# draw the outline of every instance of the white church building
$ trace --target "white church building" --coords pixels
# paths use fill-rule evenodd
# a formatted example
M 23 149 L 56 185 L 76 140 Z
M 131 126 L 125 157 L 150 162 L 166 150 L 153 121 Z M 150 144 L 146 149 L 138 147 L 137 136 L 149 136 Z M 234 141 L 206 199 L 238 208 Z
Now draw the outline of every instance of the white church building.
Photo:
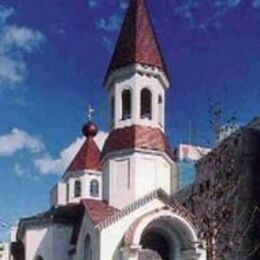
M 60 182 L 53 188 L 50 194 L 51 210 L 20 220 L 17 233 L 17 242 L 13 244 L 11 249 L 14 260 L 133 260 L 143 259 L 184 260 L 206 259 L 206 253 L 205 244 L 200 238 L 198 222 L 192 214 L 175 200 L 173 195 L 178 189 L 179 177 L 175 157 L 165 135 L 165 96 L 170 84 L 169 77 L 144 0 L 131 0 L 125 18 L 104 82 L 104 87 L 107 92 L 110 103 L 110 132 L 102 150 L 98 149 L 94 139 L 98 131 L 97 126 L 90 120 L 83 126 L 83 133 L 87 139 L 69 166 Z

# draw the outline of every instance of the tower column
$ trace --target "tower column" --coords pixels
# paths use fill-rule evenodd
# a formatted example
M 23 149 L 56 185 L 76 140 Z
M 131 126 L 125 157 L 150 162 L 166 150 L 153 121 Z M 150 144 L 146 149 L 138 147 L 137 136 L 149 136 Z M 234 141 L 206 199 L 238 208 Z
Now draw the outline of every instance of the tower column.
M 132 92 L 132 101 L 133 123 L 136 124 L 137 124 L 138 121 L 140 117 L 140 92 L 138 88 L 136 87 L 135 87 Z
M 115 98 L 115 117 L 114 124 L 117 125 L 120 121 L 122 118 L 122 90 L 117 88 L 115 88 L 115 94 L 114 92 Z

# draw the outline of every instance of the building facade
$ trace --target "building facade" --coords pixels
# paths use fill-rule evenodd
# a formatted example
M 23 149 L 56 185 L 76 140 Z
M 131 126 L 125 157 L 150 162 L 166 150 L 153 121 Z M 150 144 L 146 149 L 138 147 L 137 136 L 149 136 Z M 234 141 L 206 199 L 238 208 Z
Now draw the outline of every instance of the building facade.
M 165 134 L 165 95 L 170 86 L 169 76 L 144 0 L 131 0 L 122 27 L 104 82 L 104 88 L 108 95 L 110 106 L 110 132 L 101 152 L 93 139 L 98 132 L 97 126 L 90 120 L 82 127 L 86 140 L 64 174 L 62 180 L 50 191 L 50 210 L 19 221 L 16 241 L 11 246 L 13 260 L 139 260 L 143 259 L 184 260 L 257 259 L 259 243 L 259 226 L 257 220 L 259 216 L 259 198 L 257 173 L 260 169 L 259 163 L 260 123 L 256 120 L 246 127 L 235 132 L 212 151 L 206 150 L 208 154 L 198 161 L 195 182 L 180 190 L 180 180 L 176 154 L 174 154 Z M 189 155 L 197 160 L 201 155 L 201 151 L 197 149 Z M 187 154 L 187 147 L 182 147 L 181 152 Z M 179 154 L 184 158 L 186 154 Z
M 177 202 L 172 196 L 178 189 L 179 178 L 175 156 L 165 134 L 165 97 L 170 84 L 168 72 L 144 0 L 131 0 L 122 27 L 104 82 L 104 88 L 108 95 L 111 113 L 110 126 L 110 133 L 101 152 L 93 139 L 98 131 L 97 126 L 90 120 L 83 126 L 83 133 L 87 139 L 65 172 L 62 179 L 52 190 L 50 196 L 51 209 L 46 212 L 27 218 L 21 219 L 18 227 L 16 243 L 12 244 L 12 252 L 14 259 L 29 260 L 38 260 L 42 259 L 55 260 L 119 260 L 128 259 L 134 260 L 147 258 L 168 260 L 177 259 L 202 260 L 206 259 L 205 245 L 199 235 L 198 222 L 191 212 Z

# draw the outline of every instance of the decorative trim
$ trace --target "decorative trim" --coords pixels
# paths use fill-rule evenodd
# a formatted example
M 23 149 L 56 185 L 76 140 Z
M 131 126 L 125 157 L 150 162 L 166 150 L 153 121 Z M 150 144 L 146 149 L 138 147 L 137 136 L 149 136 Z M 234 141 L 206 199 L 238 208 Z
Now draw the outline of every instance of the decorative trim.
M 138 63 L 134 63 L 136 64 L 126 66 L 115 70 L 111 72 L 110 73 L 105 83 L 105 87 L 107 91 L 113 86 L 115 81 L 118 80 L 122 80 L 126 79 L 135 74 L 144 75 L 148 77 L 150 77 L 157 78 L 162 85 L 166 90 L 169 88 L 170 84 L 168 78 L 163 70 L 157 67 L 153 66 L 143 65 Z
M 158 199 L 170 207 L 177 214 L 187 220 L 191 223 L 196 227 L 198 226 L 198 223 L 194 215 L 188 210 L 176 202 L 173 197 L 171 197 L 165 192 L 161 189 L 159 189 L 154 191 L 142 198 L 138 200 L 131 204 L 112 216 L 108 218 L 96 226 L 96 227 L 100 232 L 103 228 L 104 229 L 113 224 L 119 220 L 130 214 L 134 211 L 149 203 L 150 202 L 155 199 Z

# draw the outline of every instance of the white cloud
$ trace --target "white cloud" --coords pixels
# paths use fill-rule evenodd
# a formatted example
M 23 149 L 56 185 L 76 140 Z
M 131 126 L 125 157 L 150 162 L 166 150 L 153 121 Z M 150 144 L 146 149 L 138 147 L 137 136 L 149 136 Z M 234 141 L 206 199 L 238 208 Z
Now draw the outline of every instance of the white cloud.
M 38 49 L 45 38 L 40 32 L 36 30 L 32 30 L 26 27 L 20 27 L 14 24 L 10 25 L 7 23 L 9 18 L 14 14 L 14 9 L 5 7 L 0 5 L 0 87 L 14 85 L 21 82 L 26 78 L 27 74 L 27 66 L 25 60 L 25 55 L 30 54 L 38 50 Z
M 14 170 L 17 175 L 17 176 L 22 177 L 26 175 L 27 173 L 27 171 L 26 170 L 22 168 L 20 164 L 16 163 L 14 166 Z
M 186 24 L 188 29 L 197 29 L 207 31 L 208 28 L 212 28 L 219 29 L 223 27 L 224 23 L 224 17 L 230 13 L 235 11 L 243 5 L 240 4 L 245 3 L 245 0 L 215 0 L 207 2 L 198 0 L 184 0 L 180 1 L 175 10 L 175 14 L 183 19 Z M 260 7 L 260 0 L 250 0 L 249 5 L 251 4 L 253 8 Z M 206 7 L 207 12 L 204 11 Z
M 99 3 L 98 0 L 88 0 L 88 4 L 89 8 L 94 9 L 98 7 L 99 7 Z
M 38 169 L 41 174 L 63 174 L 66 169 L 71 161 L 77 153 L 83 144 L 85 140 L 85 137 L 79 137 L 67 147 L 60 152 L 58 158 L 54 158 L 50 155 L 48 153 L 43 156 L 40 158 L 34 160 L 35 167 Z M 95 139 L 96 142 L 101 150 L 106 139 L 108 134 L 106 132 L 100 131 Z
M 97 28 L 101 29 L 105 31 L 111 32 L 118 31 L 120 29 L 121 21 L 121 16 L 117 14 L 114 14 L 112 15 L 106 19 L 104 18 L 100 18 L 97 22 L 96 24 Z
M 25 150 L 33 154 L 37 153 L 43 150 L 44 149 L 44 145 L 42 141 L 37 137 L 32 136 L 28 133 L 26 131 L 15 128 L 13 128 L 10 133 L 0 136 L 0 156 L 10 156 L 17 152 L 18 151 Z

